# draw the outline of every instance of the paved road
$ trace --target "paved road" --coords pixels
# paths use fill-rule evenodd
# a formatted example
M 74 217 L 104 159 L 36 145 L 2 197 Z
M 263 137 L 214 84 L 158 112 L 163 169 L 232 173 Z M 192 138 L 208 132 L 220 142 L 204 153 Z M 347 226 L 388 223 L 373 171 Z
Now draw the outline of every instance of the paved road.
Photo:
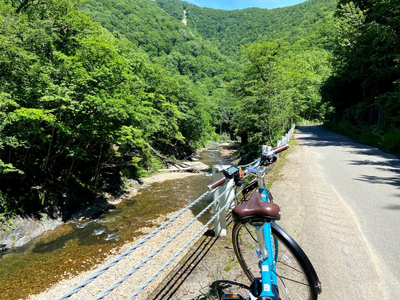
M 300 144 L 310 149 L 317 156 L 316 160 L 319 165 L 327 183 L 332 186 L 346 203 L 354 214 L 366 243 L 372 254 L 372 258 L 376 266 L 385 299 L 400 299 L 400 158 L 368 146 L 363 145 L 343 136 L 328 131 L 319 126 L 305 126 L 298 129 L 296 137 Z

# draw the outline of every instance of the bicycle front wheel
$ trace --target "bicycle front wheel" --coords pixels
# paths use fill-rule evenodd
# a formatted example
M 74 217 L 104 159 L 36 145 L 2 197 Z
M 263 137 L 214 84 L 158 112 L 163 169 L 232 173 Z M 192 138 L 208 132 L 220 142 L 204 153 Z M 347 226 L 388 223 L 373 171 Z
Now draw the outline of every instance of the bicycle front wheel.
M 316 299 L 320 290 L 319 280 L 311 263 L 305 254 L 299 246 L 281 227 L 274 223 L 271 223 L 271 229 L 273 237 L 275 252 L 276 272 L 278 283 L 279 297 L 282 299 L 308 299 L 312 300 Z M 255 277 L 261 277 L 258 257 L 255 252 L 258 245 L 256 231 L 254 227 L 247 223 L 245 224 L 238 223 L 233 226 L 232 239 L 235 254 L 244 272 L 250 281 L 253 282 Z

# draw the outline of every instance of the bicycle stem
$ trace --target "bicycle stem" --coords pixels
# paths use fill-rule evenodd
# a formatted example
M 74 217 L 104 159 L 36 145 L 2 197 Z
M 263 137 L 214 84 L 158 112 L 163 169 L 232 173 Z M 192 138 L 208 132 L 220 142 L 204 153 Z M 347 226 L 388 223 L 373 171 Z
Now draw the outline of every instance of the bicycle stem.
M 262 173 L 258 173 L 257 176 L 258 185 L 259 189 L 261 189 L 265 187 L 265 182 L 264 180 L 265 176 L 264 172 L 260 172 Z

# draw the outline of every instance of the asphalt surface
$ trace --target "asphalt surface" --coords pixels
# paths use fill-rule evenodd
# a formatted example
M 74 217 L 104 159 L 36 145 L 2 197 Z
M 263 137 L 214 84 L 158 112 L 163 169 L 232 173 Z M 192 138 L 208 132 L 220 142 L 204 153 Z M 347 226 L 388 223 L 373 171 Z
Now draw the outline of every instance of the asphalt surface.
M 377 149 L 358 143 L 351 139 L 324 129 L 320 126 L 304 126 L 297 129 L 296 139 L 302 147 L 308 148 L 314 155 L 326 182 L 332 187 L 344 201 L 354 215 L 358 226 L 367 248 L 370 252 L 373 264 L 371 268 L 371 277 L 375 271 L 375 266 L 379 282 L 376 287 L 377 291 L 380 283 L 384 299 L 400 299 L 400 160 L 398 156 L 391 155 Z M 343 299 L 351 299 L 344 296 Z M 350 287 L 353 282 L 349 282 Z

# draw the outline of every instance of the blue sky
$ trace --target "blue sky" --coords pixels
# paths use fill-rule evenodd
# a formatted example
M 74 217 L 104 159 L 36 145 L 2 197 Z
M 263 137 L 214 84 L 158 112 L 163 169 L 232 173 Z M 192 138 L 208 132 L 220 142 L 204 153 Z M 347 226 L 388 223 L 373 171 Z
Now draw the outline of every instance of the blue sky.
M 300 3 L 307 1 L 305 0 L 183 0 L 186 2 L 194 4 L 201 7 L 207 7 L 217 9 L 231 10 L 234 9 L 242 9 L 250 7 L 254 7 L 265 8 L 271 9 L 279 7 L 291 6 Z

